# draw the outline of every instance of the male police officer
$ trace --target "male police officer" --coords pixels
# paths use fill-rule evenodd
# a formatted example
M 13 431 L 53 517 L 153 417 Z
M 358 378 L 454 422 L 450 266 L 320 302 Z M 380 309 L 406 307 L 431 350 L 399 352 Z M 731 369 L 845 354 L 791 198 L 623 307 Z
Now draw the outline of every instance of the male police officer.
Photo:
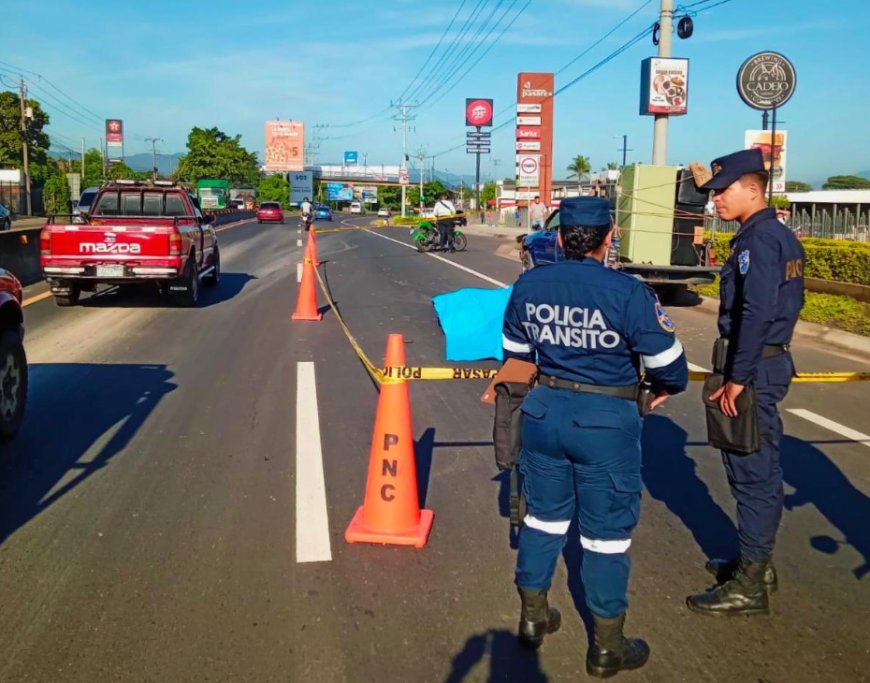
M 712 161 L 713 178 L 701 189 L 714 191 L 714 202 L 720 219 L 740 221 L 741 228 L 731 243 L 731 254 L 720 275 L 719 334 L 727 343 L 724 371 L 725 384 L 709 398 L 718 402 L 722 413 L 732 419 L 739 415 L 735 402 L 748 384 L 755 387 L 760 449 L 748 455 L 723 450 L 722 455 L 733 497 L 737 500 L 739 555 L 738 559 L 709 561 L 706 569 L 724 582 L 706 592 L 688 597 L 687 604 L 694 611 L 707 614 L 765 614 L 769 611 L 768 592 L 776 589 L 776 576 L 771 557 L 783 506 L 783 491 L 780 452 L 782 425 L 777 406 L 786 396 L 794 371 L 789 346 L 803 301 L 803 248 L 792 232 L 777 219 L 775 210 L 767 207 L 765 195 L 769 179 L 760 150 L 746 150 Z
M 651 291 L 635 278 L 604 267 L 603 261 L 611 244 L 612 226 L 608 200 L 582 196 L 561 201 L 559 238 L 567 260 L 533 269 L 516 282 L 506 311 L 503 332 L 504 357 L 538 362 L 540 383 L 523 402 L 521 470 L 528 514 L 519 533 L 516 582 L 521 599 L 519 638 L 525 644 L 535 648 L 562 623 L 557 610 L 548 608 L 547 591 L 574 512 L 578 514 L 581 544 L 584 550 L 581 571 L 594 624 L 594 643 L 587 655 L 587 672 L 604 677 L 643 666 L 650 653 L 644 640 L 624 638 L 631 534 L 638 521 L 641 489 L 641 418 L 637 404 L 640 362 L 654 386 L 653 408 L 686 387 L 688 376 L 684 350 L 674 334 L 674 326 Z

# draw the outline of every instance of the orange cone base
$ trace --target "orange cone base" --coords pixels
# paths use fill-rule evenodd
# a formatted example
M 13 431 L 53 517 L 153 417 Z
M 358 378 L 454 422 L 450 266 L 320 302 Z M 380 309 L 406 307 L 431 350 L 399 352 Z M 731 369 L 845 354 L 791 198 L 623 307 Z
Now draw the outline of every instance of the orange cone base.
M 389 533 L 378 531 L 373 531 L 366 528 L 363 522 L 363 506 L 358 509 L 345 533 L 345 540 L 349 543 L 370 543 L 374 544 L 412 546 L 418 548 L 422 548 L 426 545 L 433 522 L 434 514 L 431 510 L 421 509 L 419 522 L 415 528 L 404 532 L 395 532 Z
M 292 320 L 301 321 L 322 321 L 322 314 L 318 313 L 309 315 L 293 313 L 291 317 Z

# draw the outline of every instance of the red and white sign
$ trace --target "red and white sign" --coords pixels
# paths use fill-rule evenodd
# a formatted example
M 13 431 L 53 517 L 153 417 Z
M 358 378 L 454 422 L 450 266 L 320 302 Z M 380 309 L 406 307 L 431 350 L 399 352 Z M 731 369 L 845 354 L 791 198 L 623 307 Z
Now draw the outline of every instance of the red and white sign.
M 542 111 L 542 104 L 517 104 L 517 112 L 520 114 L 540 114 Z
M 541 126 L 541 116 L 517 116 L 517 126 Z
M 538 141 L 517 141 L 516 146 L 516 151 L 541 151 L 541 143 Z
M 518 140 L 525 139 L 532 139 L 537 140 L 541 139 L 542 133 L 540 128 L 529 128 L 521 127 L 516 129 L 516 137 Z
M 107 119 L 105 122 L 105 128 L 106 142 L 107 146 L 115 147 L 119 147 L 123 146 L 123 121 L 118 119 Z
M 287 121 L 276 120 L 265 122 L 265 160 L 264 169 L 268 172 L 304 171 L 304 123 L 297 121 Z
M 493 99 L 470 98 L 466 98 L 466 125 L 478 127 L 492 126 L 493 116 Z
M 526 187 L 537 187 L 540 179 L 540 155 L 517 155 L 517 171 L 518 185 Z

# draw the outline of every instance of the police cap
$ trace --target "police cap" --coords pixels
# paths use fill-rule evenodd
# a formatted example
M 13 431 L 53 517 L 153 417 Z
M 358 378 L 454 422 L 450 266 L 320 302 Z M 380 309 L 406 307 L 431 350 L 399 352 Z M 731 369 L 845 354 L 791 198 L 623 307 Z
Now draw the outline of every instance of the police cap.
M 712 179 L 699 189 L 702 191 L 721 190 L 726 188 L 746 174 L 755 173 L 767 173 L 761 149 L 751 149 L 736 152 L 713 160 L 711 164 Z
M 611 228 L 610 202 L 605 198 L 597 197 L 572 197 L 561 200 L 560 205 L 560 226 L 597 226 Z

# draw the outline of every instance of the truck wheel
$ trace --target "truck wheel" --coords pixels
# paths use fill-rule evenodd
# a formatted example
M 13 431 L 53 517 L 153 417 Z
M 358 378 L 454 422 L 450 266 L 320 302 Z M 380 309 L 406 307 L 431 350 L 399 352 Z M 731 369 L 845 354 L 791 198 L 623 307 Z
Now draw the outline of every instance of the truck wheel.
M 54 298 L 57 306 L 62 307 L 68 307 L 78 305 L 81 291 L 79 287 L 75 285 L 69 285 L 69 292 L 66 294 L 55 294 Z
M 455 234 L 454 246 L 457 251 L 465 251 L 467 247 L 467 237 L 463 234 Z
M 20 329 L 8 329 L 0 335 L 0 439 L 5 440 L 12 438 L 18 430 L 23 418 L 27 395 L 28 381 L 28 369 Z
M 188 308 L 197 306 L 199 295 L 199 280 L 196 268 L 195 257 L 192 253 L 188 259 L 185 277 L 183 277 L 184 289 L 183 291 L 174 292 L 174 298 L 176 306 Z
M 220 271 L 221 265 L 219 248 L 215 245 L 213 255 L 213 262 L 214 270 L 208 275 L 202 278 L 203 285 L 210 287 L 215 287 L 219 284 L 220 278 Z

